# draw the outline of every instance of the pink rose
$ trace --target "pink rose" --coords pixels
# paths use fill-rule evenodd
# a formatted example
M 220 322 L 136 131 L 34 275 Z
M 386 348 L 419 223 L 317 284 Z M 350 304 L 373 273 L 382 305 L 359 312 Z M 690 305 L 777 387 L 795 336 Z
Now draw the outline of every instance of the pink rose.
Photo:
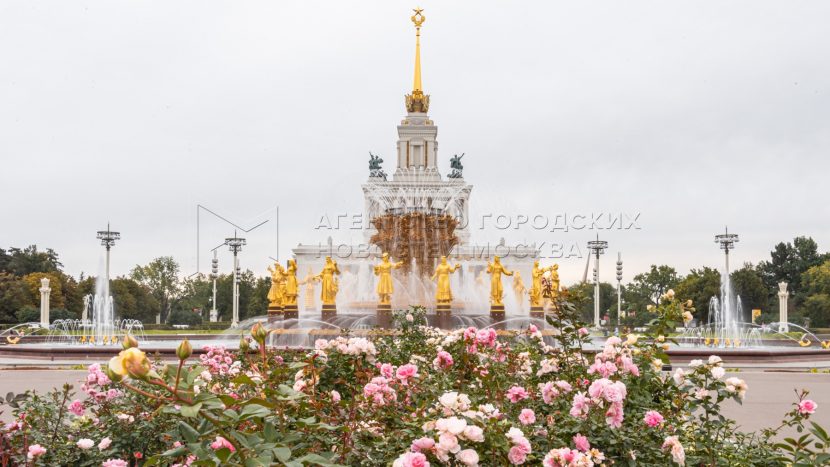
M 439 351 L 437 356 L 433 362 L 434 367 L 441 369 L 446 369 L 452 366 L 454 362 L 453 358 L 451 354 L 445 351 Z
M 101 464 L 102 467 L 127 467 L 129 466 L 128 462 L 121 459 L 117 459 L 111 458 L 112 459 L 108 459 Z
M 521 400 L 526 399 L 530 396 L 523 387 L 519 386 L 513 386 L 507 391 L 506 396 L 509 400 L 513 403 L 519 402 Z
M 397 459 L 392 463 L 393 467 L 429 467 L 430 465 L 427 459 L 423 454 L 419 453 L 412 452 L 408 452 L 403 454 Z
M 474 449 L 466 449 L 461 451 L 456 454 L 456 459 L 465 466 L 470 467 L 474 467 L 478 466 L 479 456 Z
M 527 409 L 523 409 L 518 417 L 520 422 L 524 425 L 528 425 L 534 423 L 536 420 L 534 410 L 525 408 Z
M 69 406 L 68 408 L 70 412 L 77 416 L 81 416 L 83 415 L 85 410 L 83 402 L 79 400 L 74 400 Z
M 809 415 L 814 413 L 817 408 L 817 404 L 812 400 L 806 399 L 798 402 L 798 410 L 799 414 L 804 415 Z
M 332 401 L 332 402 L 337 403 L 341 400 L 341 396 L 339 392 L 335 390 L 332 390 L 330 393 Z
M 27 459 L 32 460 L 37 457 L 46 453 L 47 449 L 38 444 L 30 445 L 28 449 Z
M 429 451 L 433 449 L 435 445 L 434 439 L 427 437 L 423 437 L 413 441 L 413 442 L 410 448 L 413 452 Z
M 211 449 L 218 450 L 224 448 L 228 448 L 231 452 L 235 452 L 235 448 L 228 440 L 221 436 L 217 436 L 214 441 L 210 445 Z
M 100 441 L 98 445 L 98 449 L 101 451 L 105 450 L 109 447 L 111 443 L 111 439 L 109 437 L 105 437 Z
M 576 434 L 572 439 L 576 448 L 581 451 L 586 452 L 591 449 L 590 444 L 587 438 L 580 434 Z
M 527 457 L 527 451 L 520 446 L 516 445 L 511 448 L 508 453 L 508 459 L 512 465 L 520 465 L 525 462 Z
M 407 385 L 409 379 L 418 377 L 418 371 L 416 366 L 412 364 L 405 364 L 398 368 L 395 376 L 400 380 L 402 384 Z
M 653 410 L 649 410 L 644 416 L 644 423 L 648 426 L 653 428 L 659 426 L 664 422 L 664 417 L 658 412 Z
M 380 365 L 379 369 L 382 376 L 386 378 L 392 378 L 394 375 L 394 367 L 390 364 L 388 363 L 384 363 Z

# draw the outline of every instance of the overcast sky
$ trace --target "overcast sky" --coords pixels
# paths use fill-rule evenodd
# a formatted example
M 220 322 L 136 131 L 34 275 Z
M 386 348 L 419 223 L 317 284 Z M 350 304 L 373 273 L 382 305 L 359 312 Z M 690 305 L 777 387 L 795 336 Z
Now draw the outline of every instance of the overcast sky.
M 263 273 L 271 255 L 285 259 L 295 244 L 354 238 L 353 232 L 315 230 L 322 214 L 360 213 L 369 149 L 384 156 L 386 172 L 393 172 L 397 124 L 405 114 L 403 95 L 411 89 L 414 33 L 409 17 L 414 3 L 387 0 L 352 2 L 290 1 L 6 0 L 0 4 L 0 247 L 36 245 L 57 249 L 68 273 L 97 273 L 102 251 L 94 235 L 110 221 L 123 237 L 113 251 L 112 272 L 119 275 L 160 255 L 174 255 L 188 275 L 196 269 L 196 205 L 200 203 L 245 227 L 272 220 L 249 235 L 241 266 Z M 471 200 L 474 220 L 488 213 L 547 215 L 610 212 L 640 213 L 637 230 L 599 231 L 613 256 L 622 251 L 628 278 L 653 263 L 674 265 L 680 270 L 723 262 L 712 237 L 727 225 L 741 237 L 733 262 L 765 260 L 774 243 L 801 235 L 812 235 L 824 251 L 830 248 L 828 177 L 830 173 L 830 1 L 562 2 L 422 1 L 426 20 L 422 34 L 423 84 L 431 99 L 430 115 L 439 128 L 439 166 L 446 175 L 451 154 L 465 152 L 465 181 L 474 185 Z M 477 241 L 555 242 L 582 247 L 596 232 L 585 230 L 553 233 L 525 228 L 504 233 L 491 228 L 472 233 Z M 233 233 L 231 226 L 202 213 L 202 271 L 206 272 L 211 248 Z M 583 258 L 560 260 L 564 283 L 582 275 Z M 279 251 L 273 212 L 280 206 Z M 229 254 L 223 248 L 219 259 L 229 272 Z M 613 258 L 607 256 L 605 270 L 611 273 Z

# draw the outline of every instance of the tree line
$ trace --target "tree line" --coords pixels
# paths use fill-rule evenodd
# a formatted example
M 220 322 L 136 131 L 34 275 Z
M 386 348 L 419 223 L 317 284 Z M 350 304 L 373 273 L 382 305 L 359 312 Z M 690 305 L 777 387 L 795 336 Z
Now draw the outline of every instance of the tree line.
M 753 264 L 747 263 L 730 273 L 733 290 L 741 297 L 744 313 L 743 320 L 749 321 L 751 310 L 760 309 L 763 314 L 755 321 L 768 323 L 778 320 L 778 282 L 786 281 L 791 294 L 789 321 L 816 327 L 830 327 L 830 253 L 819 253 L 817 244 L 811 237 L 797 237 L 791 242 L 781 242 L 771 251 L 769 259 Z M 128 275 L 114 278 L 110 286 L 117 317 L 137 319 L 153 324 L 158 316 L 162 322 L 174 324 L 196 324 L 208 318 L 212 299 L 212 278 L 201 274 L 181 279 L 179 265 L 171 256 L 162 256 L 145 265 L 136 265 Z M 64 272 L 57 253 L 51 249 L 42 251 L 33 245 L 26 248 L 0 249 L 0 323 L 15 323 L 39 320 L 40 278 L 50 278 L 52 319 L 80 318 L 84 295 L 94 293 L 95 277 L 81 275 L 77 280 Z M 672 288 L 680 298 L 693 300 L 696 308 L 695 317 L 699 322 L 707 323 L 710 297 L 720 296 L 721 273 L 718 269 L 707 266 L 692 269 L 685 277 L 668 265 L 652 265 L 648 271 L 635 275 L 633 280 L 621 287 L 622 308 L 626 313 L 625 324 L 641 324 L 651 319 L 646 310 L 648 305 L 657 305 L 665 292 Z M 267 308 L 268 277 L 258 277 L 248 269 L 240 274 L 240 319 L 263 315 Z M 232 273 L 217 276 L 216 307 L 221 321 L 229 321 L 232 307 Z M 571 296 L 589 322 L 593 316 L 593 284 L 577 283 L 569 287 Z M 602 313 L 616 323 L 617 293 L 615 285 L 603 282 L 600 286 Z
M 788 306 L 790 322 L 815 327 L 830 327 L 830 253 L 819 253 L 817 244 L 811 237 L 797 237 L 791 242 L 779 242 L 770 253 L 769 259 L 761 261 L 756 264 L 746 263 L 730 273 L 733 292 L 740 296 L 743 310 L 742 321 L 750 321 L 752 309 L 761 309 L 761 314 L 756 320 L 756 324 L 777 322 L 779 318 L 778 301 L 779 282 L 787 282 L 790 295 Z M 681 299 L 691 299 L 696 309 L 694 315 L 698 322 L 708 323 L 709 303 L 712 296 L 721 296 L 721 272 L 716 268 L 705 266 L 694 268 L 684 277 L 669 265 L 652 265 L 648 271 L 636 275 L 631 282 L 621 287 L 622 309 L 628 316 L 621 321 L 630 325 L 640 325 L 653 318 L 646 311 L 648 305 L 657 305 L 665 292 L 672 288 Z M 580 308 L 585 319 L 593 320 L 594 295 L 593 284 L 579 283 L 569 287 L 571 295 Z M 617 320 L 617 288 L 614 284 L 601 282 L 600 287 L 601 314 L 608 317 L 614 324 Z
M 82 314 L 84 296 L 95 292 L 95 276 L 80 275 L 77 279 L 64 272 L 57 253 L 53 249 L 39 250 L 35 244 L 25 248 L 0 249 L 0 324 L 11 324 L 40 321 L 40 280 L 45 277 L 50 280 L 50 319 L 80 319 Z M 158 316 L 162 323 L 179 324 L 196 324 L 208 319 L 211 306 L 213 285 L 212 279 L 202 274 L 182 279 L 179 265 L 171 256 L 157 258 L 145 265 L 137 265 L 126 275 L 113 278 L 110 282 L 110 293 L 113 297 L 116 317 L 122 319 L 138 319 L 145 323 L 155 323 Z M 270 286 L 270 278 L 257 278 L 251 270 L 241 271 L 239 282 L 241 319 L 264 314 L 267 307 L 267 293 Z M 217 277 L 217 309 L 220 321 L 230 321 L 232 305 L 232 274 L 222 274 Z

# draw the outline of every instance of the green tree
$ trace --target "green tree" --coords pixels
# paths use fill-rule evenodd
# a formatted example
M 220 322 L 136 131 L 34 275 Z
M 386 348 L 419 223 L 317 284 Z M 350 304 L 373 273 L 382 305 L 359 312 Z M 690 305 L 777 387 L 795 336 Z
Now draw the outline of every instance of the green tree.
M 171 256 L 164 256 L 155 259 L 145 266 L 141 266 L 137 265 L 132 271 L 130 275 L 135 281 L 148 288 L 152 296 L 156 299 L 158 306 L 156 313 L 160 314 L 163 322 L 165 321 L 171 309 L 171 304 L 180 296 L 180 282 L 178 277 L 179 269 L 178 263 Z
M 676 287 L 678 283 L 678 276 L 676 270 L 670 266 L 664 265 L 658 266 L 652 264 L 648 272 L 639 274 L 635 276 L 632 282 L 625 287 L 625 301 L 627 305 L 627 309 L 645 313 L 647 305 L 655 305 L 659 304 L 660 298 L 665 292 Z
M 26 284 L 30 295 L 29 302 L 40 308 L 40 301 L 41 294 L 39 290 L 41 287 L 41 279 L 46 278 L 50 280 L 49 287 L 51 289 L 49 302 L 51 308 L 65 308 L 65 301 L 62 289 L 62 283 L 58 273 L 52 273 L 36 272 L 25 275 L 22 279 Z
M 17 323 L 18 319 L 17 312 L 26 306 L 34 306 L 26 284 L 22 279 L 10 273 L 0 272 L 0 322 L 7 323 Z
M 576 307 L 580 314 L 580 319 L 589 323 L 594 323 L 594 284 L 587 282 L 579 282 L 568 288 L 569 298 Z M 600 318 L 603 319 L 606 315 L 610 318 L 613 318 L 612 322 L 616 324 L 616 289 L 611 283 L 600 282 Z
M 794 239 L 792 243 L 786 243 L 782 242 L 776 245 L 770 255 L 770 260 L 759 263 L 758 270 L 761 274 L 770 295 L 774 295 L 778 288 L 777 284 L 782 281 L 789 283 L 788 289 L 793 295 L 797 306 L 803 299 L 802 288 L 802 274 L 812 267 L 820 264 L 829 258 L 827 254 L 818 254 L 818 244 L 810 237 L 801 236 Z
M 158 302 L 147 287 L 130 278 L 120 277 L 115 279 L 111 280 L 110 287 L 111 294 L 113 297 L 115 313 L 120 319 L 136 319 L 146 323 L 153 323 L 160 307 Z
M 769 308 L 769 293 L 761 275 L 751 263 L 746 263 L 742 268 L 735 271 L 730 274 L 733 291 L 741 298 L 744 312 L 743 320 L 751 320 L 751 310 L 756 309 L 762 310 L 762 315 L 759 322 L 764 322 L 777 321 L 776 317 Z
M 5 271 L 21 277 L 33 273 L 43 273 L 56 272 L 60 271 L 62 264 L 59 262 L 57 253 L 53 249 L 48 249 L 44 252 L 38 250 L 36 245 L 32 245 L 21 250 L 13 247 L 9 249 L 7 254 L 3 252 L 4 259 L 0 259 L 0 263 Z
M 805 299 L 803 305 L 805 317 L 809 318 L 811 327 L 825 327 L 830 326 L 830 259 L 821 264 L 809 268 L 803 275 L 803 285 L 805 288 Z
M 708 322 L 709 302 L 712 296 L 720 297 L 720 286 L 721 274 L 716 269 L 704 266 L 702 269 L 692 269 L 677 285 L 675 290 L 676 296 L 683 300 L 687 300 L 691 299 L 695 308 L 694 316 L 702 323 Z
M 207 311 L 211 308 L 212 292 L 212 280 L 201 274 L 185 279 L 182 283 L 182 292 L 178 301 L 174 304 L 173 309 L 176 311 L 185 311 L 191 314 L 194 309 L 202 309 L 201 317 L 205 319 Z M 175 323 L 178 324 L 193 324 L 191 323 Z

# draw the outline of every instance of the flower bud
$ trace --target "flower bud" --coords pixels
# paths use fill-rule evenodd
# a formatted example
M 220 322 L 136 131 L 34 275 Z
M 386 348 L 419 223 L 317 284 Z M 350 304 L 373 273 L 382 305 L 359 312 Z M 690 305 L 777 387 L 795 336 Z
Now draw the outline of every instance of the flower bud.
M 661 343 L 665 341 L 665 336 L 661 335 L 660 335 L 656 338 L 657 342 Z
M 136 338 L 131 334 L 127 333 L 124 337 L 122 342 L 122 346 L 124 350 L 131 348 L 137 348 L 139 344 Z
M 252 327 L 251 334 L 252 337 L 258 344 L 263 345 L 266 337 L 267 337 L 268 332 L 263 325 L 259 321 Z
M 247 352 L 250 348 L 250 343 L 248 338 L 244 336 L 242 336 L 239 343 L 239 350 L 243 352 Z
M 186 337 L 178 346 L 176 352 L 177 357 L 182 361 L 187 360 L 191 356 L 193 351 L 192 346 Z
M 123 374 L 117 372 L 114 368 L 123 367 L 118 360 L 120 356 L 113 356 L 108 365 L 105 367 L 104 371 L 107 376 L 111 381 L 116 382 L 120 382 L 124 377 L 126 370 Z
M 120 360 L 120 367 L 112 368 L 117 373 L 121 373 L 121 371 L 136 379 L 145 379 L 151 370 L 151 364 L 145 353 L 136 348 L 131 348 L 121 352 L 117 358 Z

